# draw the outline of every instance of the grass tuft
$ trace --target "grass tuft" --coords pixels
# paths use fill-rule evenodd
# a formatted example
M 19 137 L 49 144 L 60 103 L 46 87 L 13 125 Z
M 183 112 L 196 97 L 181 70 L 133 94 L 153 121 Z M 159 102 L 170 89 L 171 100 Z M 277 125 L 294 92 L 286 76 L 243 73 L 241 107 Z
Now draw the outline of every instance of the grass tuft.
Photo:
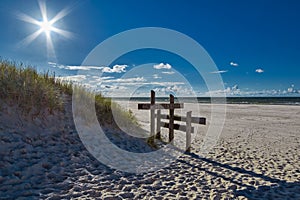
M 38 74 L 36 70 L 30 66 L 24 66 L 23 63 L 17 64 L 15 62 L 0 60 L 0 100 L 1 100 L 10 105 L 16 105 L 20 109 L 22 114 L 26 115 L 29 114 L 38 115 L 43 110 L 47 109 L 51 115 L 55 111 L 63 111 L 64 109 L 65 100 L 64 95 L 71 96 L 74 88 L 80 88 L 85 95 L 95 97 L 95 107 L 99 122 L 108 122 L 112 125 L 114 122 L 112 109 L 116 110 L 124 123 L 137 124 L 137 121 L 132 112 L 123 110 L 121 107 L 110 99 L 105 97 L 101 94 L 95 94 L 84 88 L 79 85 L 74 85 L 70 82 L 64 81 L 55 77 L 55 74 L 48 71 L 43 74 Z

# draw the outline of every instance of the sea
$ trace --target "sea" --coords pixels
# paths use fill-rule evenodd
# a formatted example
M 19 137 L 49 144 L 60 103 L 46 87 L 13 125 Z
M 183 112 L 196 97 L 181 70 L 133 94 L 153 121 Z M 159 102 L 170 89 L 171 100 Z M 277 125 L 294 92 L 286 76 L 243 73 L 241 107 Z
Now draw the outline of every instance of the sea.
M 227 97 L 226 99 L 222 98 L 214 97 L 213 99 L 209 97 L 181 97 L 177 99 L 175 97 L 175 102 L 190 103 L 195 103 L 195 102 L 208 104 L 207 103 L 217 103 L 236 104 L 254 104 L 275 105 L 287 105 L 300 106 L 300 97 Z M 150 102 L 150 97 L 131 97 L 129 98 L 119 97 L 112 98 L 117 101 L 121 101 L 128 100 L 136 102 Z M 156 102 L 168 102 L 170 98 L 166 97 L 156 97 Z

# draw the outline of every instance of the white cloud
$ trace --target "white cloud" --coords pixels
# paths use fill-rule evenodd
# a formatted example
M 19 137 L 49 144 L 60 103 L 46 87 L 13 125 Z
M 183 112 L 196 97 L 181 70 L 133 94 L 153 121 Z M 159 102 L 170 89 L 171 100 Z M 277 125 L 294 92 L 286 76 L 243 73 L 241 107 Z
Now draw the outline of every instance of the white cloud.
M 110 88 L 115 88 L 115 86 L 125 86 L 127 87 L 131 86 L 140 85 L 165 86 L 165 87 L 170 86 L 183 85 L 186 83 L 182 82 L 163 82 L 165 81 L 159 82 L 157 81 L 149 82 L 143 77 L 122 78 L 117 78 L 116 80 L 113 76 L 102 77 L 86 75 L 73 75 L 75 76 L 71 76 L 59 77 L 58 79 L 64 80 L 81 83 L 81 84 L 90 85 L 90 87 L 94 87 L 98 86 L 102 87 L 102 85 L 105 85 L 107 89 L 110 86 L 114 86 Z
M 94 69 L 97 70 L 101 70 L 102 68 L 103 67 L 91 66 L 66 66 L 60 65 L 57 67 L 70 70 L 90 70 Z
M 75 66 L 69 65 L 63 65 L 52 62 L 49 62 L 47 63 L 53 67 L 54 67 L 62 69 L 71 70 L 86 70 L 84 71 L 91 70 L 101 70 L 102 72 L 109 73 L 119 73 L 126 72 L 127 65 L 115 65 L 111 68 L 106 66 L 105 67 L 101 66 L 102 67 L 96 66 L 79 66 L 73 65 Z
M 230 65 L 236 67 L 240 66 L 239 65 L 239 64 L 234 62 L 230 62 Z
M 254 71 L 257 73 L 263 73 L 264 71 L 265 70 L 259 68 Z
M 166 74 L 170 75 L 176 73 L 173 71 L 165 71 L 161 73 Z
M 171 93 L 175 93 L 176 96 L 187 96 L 194 95 L 194 94 L 193 90 L 184 86 L 176 85 L 164 86 L 162 85 L 161 87 L 157 87 L 153 89 L 153 90 L 159 94 L 157 94 L 158 96 L 163 95 L 169 95 Z
M 136 84 L 138 82 L 144 82 L 147 80 L 143 77 L 138 77 L 134 78 L 121 78 L 115 79 L 103 80 L 103 82 L 108 83 L 134 83 Z
M 101 81 L 115 78 L 116 77 L 108 76 L 104 76 L 106 77 L 100 76 L 102 77 L 96 76 L 90 76 L 94 79 L 97 80 L 101 80 Z
M 300 90 L 298 90 L 294 88 L 294 84 L 292 84 L 291 87 L 290 86 L 287 90 L 287 93 L 293 93 L 298 94 L 296 93 L 300 94 Z
M 56 67 L 57 63 L 53 62 L 48 62 L 49 65 L 54 66 L 55 65 Z
M 161 63 L 159 64 L 157 64 L 153 66 L 155 69 L 171 69 L 172 67 L 170 64 L 166 63 L 167 64 Z
M 112 68 L 108 67 L 102 67 L 102 72 L 109 73 L 119 73 L 126 72 L 126 68 L 129 66 L 126 65 L 114 65 Z
M 227 88 L 223 90 L 219 90 L 209 91 L 204 94 L 207 96 L 224 96 L 222 95 L 231 96 L 237 96 L 235 95 L 239 96 L 241 93 L 240 89 L 239 89 L 238 85 L 234 85 L 233 87 L 227 87 Z
M 215 71 L 209 73 L 215 74 L 219 74 L 228 72 L 228 70 L 218 70 L 220 71 Z
M 219 90 L 211 91 L 204 93 L 203 96 L 225 96 L 223 95 L 230 96 L 236 96 L 255 97 L 275 96 L 299 96 L 300 94 L 300 90 L 295 88 L 294 88 L 293 84 L 292 86 L 288 88 L 283 90 L 277 89 L 272 89 L 254 90 L 250 90 L 248 89 L 240 90 L 237 84 L 232 87 L 227 87 L 227 88 L 223 90 Z
M 145 84 L 152 85 L 167 86 L 169 86 L 182 85 L 186 84 L 183 82 L 150 82 Z
M 119 85 L 124 85 L 126 86 L 135 85 L 137 84 L 142 86 L 143 85 L 150 85 L 154 86 L 152 85 L 163 86 L 167 86 L 182 85 L 185 83 L 181 82 L 118 82 Z
M 161 77 L 157 74 L 153 74 L 152 78 L 153 77 L 155 79 L 161 79 L 163 77 Z
M 232 88 L 232 90 L 237 91 L 239 89 L 238 85 L 234 85 Z
M 73 75 L 71 76 L 57 77 L 57 79 L 65 81 L 70 81 L 79 82 L 85 80 L 86 80 L 87 76 L 86 78 L 86 75 Z
M 62 69 L 71 70 L 89 70 L 93 69 L 100 70 L 104 67 L 92 66 L 76 66 L 66 65 L 58 64 L 54 62 L 48 62 L 49 65 L 53 67 Z
M 85 86 L 89 88 L 94 88 L 98 86 L 103 82 L 110 81 L 108 80 L 115 78 L 110 76 L 104 77 L 95 76 L 87 75 L 68 75 L 70 76 L 57 77 L 58 80 L 60 80 L 74 83 L 79 84 Z

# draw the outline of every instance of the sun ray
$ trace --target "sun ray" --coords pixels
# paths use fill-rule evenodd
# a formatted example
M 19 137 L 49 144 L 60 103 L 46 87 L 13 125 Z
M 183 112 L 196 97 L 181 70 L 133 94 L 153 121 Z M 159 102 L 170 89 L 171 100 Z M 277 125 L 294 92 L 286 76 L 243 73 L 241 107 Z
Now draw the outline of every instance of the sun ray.
M 47 12 L 47 8 L 45 0 L 38 0 L 39 9 L 42 16 L 42 20 L 40 21 L 39 21 L 28 15 L 23 13 L 18 13 L 17 16 L 20 20 L 33 24 L 38 25 L 39 29 L 33 33 L 29 35 L 24 39 L 20 42 L 20 45 L 25 46 L 29 45 L 32 42 L 39 36 L 42 34 L 40 33 L 45 33 L 46 41 L 46 46 L 47 50 L 48 58 L 55 58 L 56 60 L 56 55 L 51 33 L 53 32 L 63 36 L 67 38 L 71 38 L 73 34 L 71 32 L 55 27 L 54 24 L 61 19 L 71 12 L 71 8 L 67 8 L 63 9 L 59 12 L 50 20 L 48 19 Z
M 46 4 L 44 0 L 39 0 L 38 2 L 40 9 L 42 15 L 43 21 L 47 20 L 47 13 Z
M 48 58 L 55 59 L 56 61 L 56 54 L 54 48 L 54 47 L 50 34 L 48 35 L 46 35 L 47 41 L 47 48 Z
M 62 10 L 52 18 L 50 22 L 53 24 L 64 17 L 68 14 L 70 14 L 68 13 L 72 11 L 71 10 L 67 8 L 66 8 Z
M 62 35 L 67 38 L 72 38 L 73 37 L 73 33 L 65 30 L 60 29 L 53 27 L 52 26 L 52 31 L 60 34 L 61 35 Z
M 31 34 L 25 38 L 20 42 L 20 46 L 26 46 L 28 45 L 38 37 L 42 32 L 42 30 L 38 29 L 40 30 L 38 30 L 35 32 Z
M 18 13 L 17 15 L 18 19 L 19 19 L 26 22 L 37 25 L 39 25 L 40 22 L 37 20 L 23 13 Z

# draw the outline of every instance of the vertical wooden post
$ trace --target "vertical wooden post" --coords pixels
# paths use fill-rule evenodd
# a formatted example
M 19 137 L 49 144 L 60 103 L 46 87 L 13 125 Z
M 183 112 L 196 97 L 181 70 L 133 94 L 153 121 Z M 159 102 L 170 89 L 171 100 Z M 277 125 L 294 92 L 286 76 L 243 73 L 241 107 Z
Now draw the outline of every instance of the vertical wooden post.
M 161 139 L 161 110 L 158 109 L 157 112 L 157 116 L 156 131 L 156 137 L 157 139 Z
M 150 113 L 150 139 L 151 143 L 153 141 L 154 143 L 155 129 L 155 107 L 154 109 L 155 101 L 155 93 L 152 89 L 151 92 L 151 98 Z
M 188 113 L 187 111 L 186 120 L 186 151 L 189 152 L 190 152 L 191 148 L 191 122 L 192 116 L 191 118 L 192 112 L 193 111 L 189 111 Z
M 169 121 L 169 142 L 172 142 L 174 138 L 174 96 L 172 95 L 170 95 L 170 105 L 169 114 L 170 118 Z

